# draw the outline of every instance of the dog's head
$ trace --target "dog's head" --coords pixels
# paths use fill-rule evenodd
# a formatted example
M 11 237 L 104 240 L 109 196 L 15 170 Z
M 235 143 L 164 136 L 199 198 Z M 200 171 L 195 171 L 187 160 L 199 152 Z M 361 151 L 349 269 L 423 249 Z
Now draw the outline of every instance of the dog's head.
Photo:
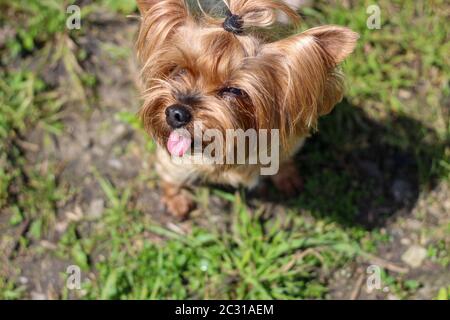
M 258 28 L 270 26 L 275 23 L 281 11 L 295 23 L 300 19 L 295 11 L 281 1 L 271 0 L 225 0 L 228 11 L 225 18 L 214 18 L 204 13 L 200 20 L 190 12 L 184 0 L 137 0 L 142 17 L 140 31 L 137 43 L 138 55 L 143 65 L 142 76 L 145 88 L 144 97 L 145 101 L 141 113 L 145 127 L 161 145 L 166 145 L 171 153 L 175 149 L 184 151 L 188 149 L 190 141 L 176 136 L 174 132 L 181 127 L 193 132 L 193 122 L 201 122 L 204 129 L 218 129 L 224 132 L 228 129 L 279 129 L 282 143 L 286 143 L 295 135 L 305 133 L 316 125 L 318 117 L 329 113 L 337 102 L 342 99 L 343 91 L 342 77 L 336 68 L 354 49 L 358 35 L 347 28 L 335 26 L 323 26 L 268 44 L 253 31 Z

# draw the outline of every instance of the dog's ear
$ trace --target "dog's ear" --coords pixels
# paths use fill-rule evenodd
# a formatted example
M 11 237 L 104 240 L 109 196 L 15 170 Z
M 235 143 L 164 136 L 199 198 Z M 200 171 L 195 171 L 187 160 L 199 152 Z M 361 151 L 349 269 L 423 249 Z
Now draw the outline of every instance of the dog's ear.
M 357 41 L 359 39 L 359 35 L 348 28 L 337 26 L 323 26 L 310 29 L 302 34 L 305 35 L 314 37 L 325 50 L 333 59 L 336 65 L 342 62 L 354 51 Z
M 189 17 L 189 12 L 184 0 L 137 0 L 137 3 L 142 16 L 142 19 L 137 44 L 138 55 L 142 62 L 146 62 L 150 57 L 153 54 L 167 43 L 178 28 L 185 24 Z
M 359 35 L 347 28 L 336 26 L 324 26 L 308 30 L 302 33 L 264 46 L 261 53 L 266 59 L 270 59 L 275 65 L 275 76 L 283 91 L 284 97 L 284 102 L 281 108 L 286 115 L 286 125 L 296 125 L 300 122 L 305 128 L 315 126 L 318 116 L 328 114 L 343 97 L 343 78 L 336 68 L 355 48 Z

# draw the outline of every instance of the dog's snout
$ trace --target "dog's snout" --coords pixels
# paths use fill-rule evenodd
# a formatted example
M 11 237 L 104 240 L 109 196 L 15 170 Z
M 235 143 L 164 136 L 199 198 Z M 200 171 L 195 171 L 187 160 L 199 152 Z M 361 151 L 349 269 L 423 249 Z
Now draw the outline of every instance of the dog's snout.
M 187 124 L 191 121 L 192 116 L 190 112 L 187 107 L 184 106 L 179 104 L 178 104 L 170 106 L 166 110 L 166 120 L 167 122 L 171 127 L 176 129 L 181 127 Z

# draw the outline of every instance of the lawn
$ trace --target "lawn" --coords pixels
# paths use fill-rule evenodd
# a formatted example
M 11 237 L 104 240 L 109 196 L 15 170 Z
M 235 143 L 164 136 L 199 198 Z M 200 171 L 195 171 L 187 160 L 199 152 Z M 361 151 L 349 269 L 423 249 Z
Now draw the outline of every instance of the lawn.
M 300 29 L 326 24 L 346 25 L 362 35 L 356 51 L 343 66 L 348 81 L 345 100 L 319 122 L 319 129 L 295 158 L 306 185 L 302 193 L 287 200 L 267 183 L 268 195 L 263 197 L 241 190 L 204 186 L 195 189 L 196 209 L 189 220 L 181 222 L 170 217 L 160 203 L 159 181 L 153 166 L 155 145 L 144 133 L 136 116 L 140 103 L 137 87 L 139 70 L 135 58 L 133 44 L 138 26 L 137 11 L 133 0 L 70 1 L 50 0 L 0 0 L 0 253 L 0 299 L 401 299 L 448 299 L 450 295 L 450 51 L 449 26 L 450 4 L 445 1 L 378 1 L 381 15 L 380 29 L 369 29 L 367 25 L 369 1 L 317 1 L 314 6 L 301 9 L 303 20 Z M 81 30 L 66 29 L 67 6 L 75 3 L 81 6 Z M 74 289 L 67 285 L 69 265 L 81 269 L 80 288 Z M 369 265 L 379 271 L 381 286 L 369 291 L 365 281 L 371 276 Z

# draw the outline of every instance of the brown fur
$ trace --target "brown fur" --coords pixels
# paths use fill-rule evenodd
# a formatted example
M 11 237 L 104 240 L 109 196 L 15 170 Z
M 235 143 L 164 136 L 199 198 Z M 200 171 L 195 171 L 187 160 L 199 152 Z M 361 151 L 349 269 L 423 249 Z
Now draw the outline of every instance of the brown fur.
M 337 67 L 354 49 L 358 35 L 347 28 L 336 26 L 323 26 L 271 43 L 265 43 L 257 34 L 256 29 L 270 26 L 276 22 L 277 16 L 280 10 L 295 23 L 299 23 L 299 15 L 280 0 L 231 0 L 225 1 L 231 12 L 242 19 L 245 33 L 238 35 L 225 31 L 222 25 L 225 19 L 212 17 L 205 13 L 202 20 L 194 19 L 183 0 L 137 0 L 142 16 L 142 21 L 137 44 L 138 55 L 142 65 L 142 77 L 144 88 L 144 103 L 141 114 L 146 130 L 154 137 L 161 147 L 158 153 L 160 161 L 159 171 L 165 183 L 180 188 L 198 179 L 235 185 L 253 185 L 257 182 L 258 169 L 251 166 L 195 166 L 180 168 L 171 163 L 164 145 L 173 129 L 166 123 L 165 111 L 168 106 L 178 103 L 187 104 L 195 121 L 202 121 L 206 128 L 215 128 L 224 132 L 228 129 L 279 129 L 282 147 L 281 154 L 288 161 L 310 131 L 316 127 L 319 116 L 328 114 L 343 97 L 343 78 Z M 221 96 L 220 91 L 226 87 L 237 87 L 246 93 L 244 97 Z M 191 208 L 190 204 L 185 204 L 179 211 L 172 205 L 171 211 L 179 215 Z M 192 125 L 187 125 L 186 129 L 193 131 Z

